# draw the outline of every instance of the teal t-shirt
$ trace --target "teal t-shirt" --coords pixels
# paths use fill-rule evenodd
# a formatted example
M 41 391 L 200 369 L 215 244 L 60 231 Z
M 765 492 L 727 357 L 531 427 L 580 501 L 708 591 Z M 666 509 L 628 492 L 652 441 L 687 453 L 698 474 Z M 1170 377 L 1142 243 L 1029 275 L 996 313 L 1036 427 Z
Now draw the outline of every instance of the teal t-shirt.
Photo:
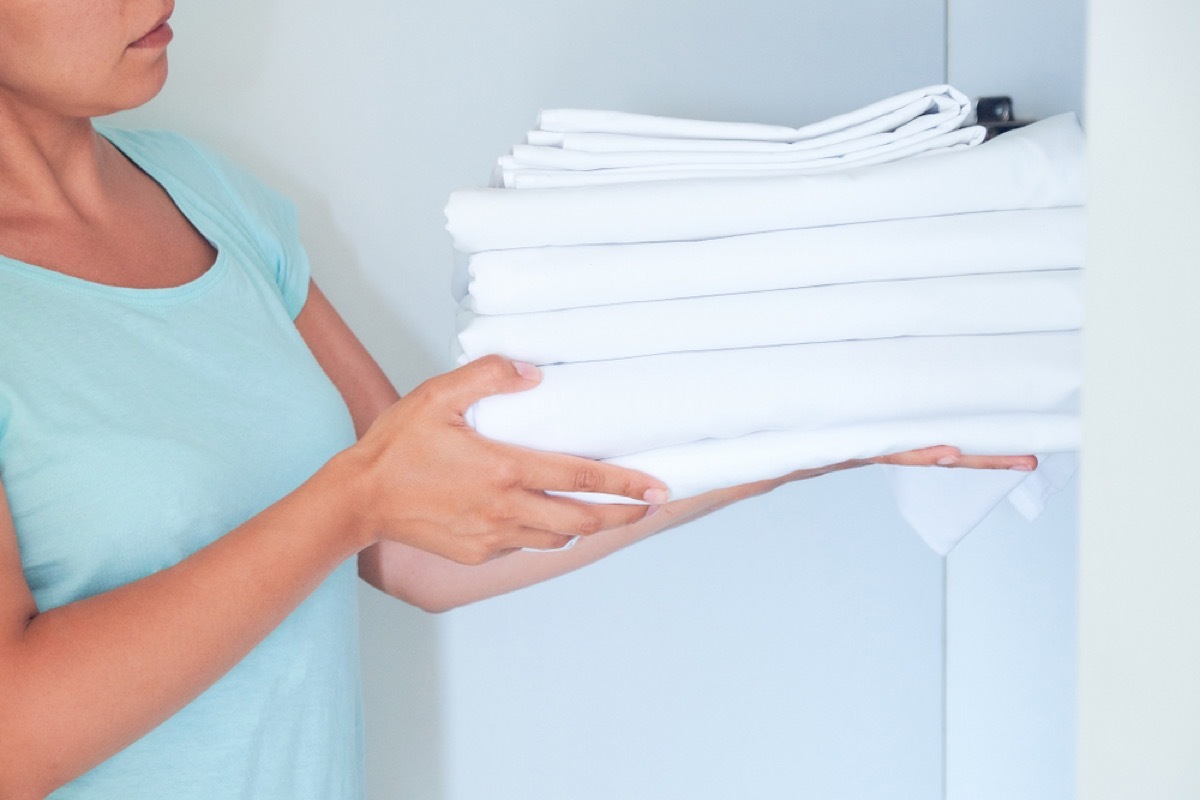
M 168 567 L 219 537 L 294 489 L 354 438 L 353 426 L 341 397 L 310 353 L 292 321 L 305 302 L 309 273 L 290 204 L 246 174 L 176 134 L 105 129 L 103 134 L 168 192 L 181 211 L 219 252 L 213 267 L 197 280 L 179 287 L 145 290 L 100 285 L 0 257 L 0 475 L 11 506 L 25 576 L 41 611 L 94 595 Z M 338 800 L 363 794 L 355 566 L 347 561 L 245 659 L 188 706 L 125 750 L 52 795 L 57 800 L 221 800 Z

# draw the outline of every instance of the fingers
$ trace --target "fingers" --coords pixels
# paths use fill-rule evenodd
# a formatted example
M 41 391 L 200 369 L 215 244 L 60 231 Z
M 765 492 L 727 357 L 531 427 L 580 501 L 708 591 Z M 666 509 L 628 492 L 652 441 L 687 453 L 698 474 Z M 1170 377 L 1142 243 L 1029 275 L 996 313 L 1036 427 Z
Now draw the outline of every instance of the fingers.
M 870 463 L 877 463 L 910 466 L 956 466 L 961 459 L 962 454 L 957 448 L 944 445 L 940 445 L 888 455 L 870 459 Z
M 541 372 L 537 367 L 527 363 L 514 361 L 495 355 L 488 355 L 452 371 L 426 381 L 417 391 L 432 394 L 457 414 L 463 414 L 472 405 L 481 399 L 491 395 L 527 390 L 537 385 L 541 379 Z
M 647 512 L 647 507 L 642 505 L 606 504 L 590 503 L 566 498 L 549 496 L 539 492 L 528 492 L 527 496 L 516 510 L 519 519 L 532 528 L 569 536 L 586 536 L 602 531 L 631 524 L 643 518 Z M 526 547 L 534 546 L 527 543 L 521 543 Z
M 994 456 L 964 455 L 955 466 L 961 468 L 984 469 L 1005 469 L 1029 472 L 1035 470 L 1038 464 L 1037 458 L 1031 455 L 1019 456 Z
M 524 488 L 546 491 L 599 493 L 617 495 L 652 504 L 662 504 L 668 500 L 668 492 L 665 484 L 646 474 L 602 462 L 569 456 L 531 451 L 524 451 L 530 458 L 526 459 L 522 479 Z
M 1009 456 L 972 455 L 962 454 L 958 448 L 942 445 L 873 458 L 868 461 L 874 463 L 913 466 L 939 466 L 956 468 L 1031 471 L 1036 469 L 1038 462 L 1036 457 L 1031 455 Z

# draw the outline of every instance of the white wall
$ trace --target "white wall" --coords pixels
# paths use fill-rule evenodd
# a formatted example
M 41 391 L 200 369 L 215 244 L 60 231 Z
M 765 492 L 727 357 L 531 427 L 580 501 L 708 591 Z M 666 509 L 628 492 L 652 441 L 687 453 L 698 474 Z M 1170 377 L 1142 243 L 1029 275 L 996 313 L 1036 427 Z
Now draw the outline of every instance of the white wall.
M 872 501 L 884 491 L 880 474 L 860 474 L 799 486 L 710 518 L 554 583 L 451 614 L 446 626 L 448 798 L 666 799 L 747 797 L 881 798 L 941 796 L 941 562 L 898 525 L 890 508 Z
M 577 575 L 435 619 L 365 591 L 363 616 L 370 797 L 471 800 L 475 798 L 812 796 L 825 798 L 942 797 L 944 567 L 892 513 L 878 475 L 861 472 L 788 489 L 643 545 Z M 944 8 L 933 0 L 691 2 L 540 3 L 463 0 L 401 4 L 370 0 L 348 4 L 209 1 L 178 6 L 171 82 L 163 96 L 122 123 L 166 125 L 203 138 L 247 164 L 296 199 L 317 278 L 402 390 L 449 366 L 451 256 L 440 209 L 452 188 L 483 181 L 495 157 L 517 139 L 541 106 L 578 105 L 798 124 L 944 78 Z M 1021 113 L 1041 113 L 1022 85 L 971 81 L 967 91 L 1013 91 Z
M 948 65 L 950 82 L 972 97 L 1006 95 L 1013 97 L 1015 115 L 1021 119 L 1041 118 L 1066 111 L 1082 112 L 1084 97 L 1085 0 L 1010 0 L 1000 3 L 983 0 L 948 0 Z
M 1200 371 L 1200 231 L 1200 155 L 1195 144 L 1200 115 L 1194 88 L 1200 80 L 1200 4 L 1175 0 L 1154 0 L 1133 4 L 1112 0 L 1093 0 L 1090 7 L 1088 93 L 1092 177 L 1086 356 L 1087 401 L 1084 420 L 1088 458 L 1083 487 L 1083 523 L 1080 547 L 1080 799 L 1143 798 L 1171 800 L 1200 797 L 1200 530 L 1196 520 L 1196 455 L 1200 450 Z
M 1031 526 L 1003 504 L 947 558 L 946 749 L 946 800 L 1066 800 L 1074 795 L 1076 731 L 1076 593 L 1077 487 L 1073 484 L 1053 500 L 1043 517 Z M 1083 115 L 1085 0 L 949 0 L 949 81 L 972 96 L 1011 95 L 1018 118 L 1037 118 L 1070 111 Z

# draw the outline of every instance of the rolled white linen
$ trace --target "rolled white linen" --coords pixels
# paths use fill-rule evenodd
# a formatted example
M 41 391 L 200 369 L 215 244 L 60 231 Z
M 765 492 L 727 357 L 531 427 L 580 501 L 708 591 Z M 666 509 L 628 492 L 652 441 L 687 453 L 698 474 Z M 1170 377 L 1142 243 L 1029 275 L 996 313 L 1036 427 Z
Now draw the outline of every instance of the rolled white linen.
M 664 138 L 719 139 L 781 142 L 794 142 L 822 137 L 848 139 L 896 129 L 923 116 L 951 115 L 963 121 L 971 112 L 971 103 L 965 95 L 948 85 L 935 85 L 894 95 L 850 112 L 797 128 L 753 123 L 694 120 L 601 110 L 575 109 L 554 109 L 541 111 L 538 122 L 538 130 L 550 132 L 593 132 Z
M 897 142 L 894 147 L 880 147 L 836 157 L 766 161 L 759 163 L 715 163 L 691 164 L 685 163 L 623 167 L 588 170 L 570 170 L 527 168 L 505 158 L 501 159 L 498 167 L 500 182 L 507 188 L 558 188 L 667 180 L 794 175 L 815 175 L 885 163 L 908 158 L 934 156 L 958 151 L 981 144 L 986 130 L 978 125 L 952 131 L 927 140 Z
M 1081 208 L 989 212 L 790 230 L 700 241 L 599 246 L 567 246 L 490 251 L 473 254 L 465 262 L 466 275 L 460 282 L 469 292 L 460 298 L 465 307 L 482 314 L 514 314 L 568 308 L 784 289 L 830 284 L 1078 267 L 1085 262 L 1085 211 Z
M 1084 199 L 1084 160 L 1082 131 L 1072 114 L 1041 121 L 964 151 L 818 175 L 668 181 L 545 190 L 466 189 L 453 193 L 446 210 L 449 231 L 463 252 L 551 245 L 700 240 L 749 233 L 871 221 L 987 211 L 1083 205 Z
M 1062 270 L 859 283 L 693 298 L 630 303 L 534 313 L 487 316 L 463 312 L 458 339 L 460 364 L 493 352 L 539 365 L 625 358 L 667 353 L 912 336 L 936 336 L 1076 330 L 1082 326 L 1082 270 Z
M 765 430 L 815 430 L 877 422 L 1010 413 L 1070 413 L 1075 411 L 1080 384 L 1080 336 L 1074 332 L 889 339 L 672 354 L 544 367 L 542 383 L 528 392 L 484 398 L 468 410 L 468 420 L 483 435 L 513 444 L 593 458 L 607 458 L 711 438 L 730 438 Z

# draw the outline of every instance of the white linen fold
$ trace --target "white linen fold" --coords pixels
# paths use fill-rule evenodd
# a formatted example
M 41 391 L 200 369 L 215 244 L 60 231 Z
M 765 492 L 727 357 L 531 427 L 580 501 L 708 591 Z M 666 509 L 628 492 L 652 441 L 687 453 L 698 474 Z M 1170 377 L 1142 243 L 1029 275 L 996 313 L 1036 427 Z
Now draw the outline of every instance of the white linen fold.
M 475 315 L 465 311 L 459 322 L 460 364 L 493 352 L 539 365 L 627 358 L 668 353 L 911 336 L 933 336 L 1077 330 L 1082 325 L 1082 270 L 1063 270 L 860 283 L 694 298 L 653 301 L 523 314 Z
M 467 410 L 468 421 L 484 436 L 524 446 L 594 458 L 607 458 L 710 438 L 730 438 L 765 430 L 815 430 L 876 422 L 1011 413 L 1070 413 L 1076 409 L 1080 384 L 1080 349 L 1078 332 L 948 337 L 921 337 L 670 354 L 610 361 L 563 364 L 544 368 L 542 382 L 529 392 L 486 397 Z
M 507 188 L 558 188 L 653 181 L 710 178 L 753 177 L 768 175 L 816 175 L 895 161 L 906 158 L 934 156 L 966 149 L 982 143 L 986 132 L 981 126 L 975 126 L 946 132 L 930 139 L 904 140 L 887 147 L 878 147 L 841 156 L 812 159 L 780 159 L 758 163 L 700 163 L 654 164 L 586 170 L 572 170 L 529 168 L 504 156 L 498 163 L 501 183 Z
M 460 297 L 463 306 L 481 314 L 513 314 L 569 308 L 786 289 L 830 284 L 1078 267 L 1085 262 L 1086 216 L 1081 207 L 991 212 L 875 222 L 753 234 L 696 242 L 544 247 L 480 252 L 458 261 L 467 274 L 457 281 L 468 292 Z
M 527 135 L 527 144 L 560 148 L 564 150 L 598 153 L 668 152 L 687 153 L 691 152 L 788 153 L 823 151 L 828 154 L 846 153 L 869 148 L 924 133 L 951 130 L 962 125 L 963 119 L 958 113 L 925 114 L 891 130 L 835 140 L 830 137 L 819 137 L 790 142 L 743 140 L 651 137 L 609 133 L 571 132 L 564 133 L 532 131 Z
M 807 431 L 764 431 L 729 439 L 708 439 L 607 459 L 608 463 L 618 464 L 658 477 L 669 486 L 672 499 L 681 499 L 719 488 L 779 477 L 800 469 L 814 469 L 855 459 L 863 459 L 943 444 L 954 444 L 965 452 L 998 455 L 1019 455 L 1077 450 L 1080 442 L 1080 420 L 1075 414 L 995 414 L 966 417 L 891 421 Z M 980 474 L 1003 475 L 1012 482 L 991 503 L 998 502 L 1030 473 L 1009 472 Z M 964 470 L 938 470 L 939 476 L 949 482 L 951 494 L 959 475 L 977 473 Z M 907 473 L 925 471 L 897 467 L 893 469 Z
M 557 189 L 467 189 L 453 193 L 446 209 L 449 230 L 458 248 L 465 252 L 535 246 L 696 240 L 750 233 L 872 221 L 986 211 L 1075 206 L 1084 204 L 1083 136 L 1074 116 L 1067 114 L 1041 121 L 964 151 L 818 175 L 667 181 Z
M 853 138 L 898 128 L 925 115 L 953 114 L 964 120 L 970 114 L 971 104 L 966 95 L 945 84 L 921 88 L 891 96 L 852 111 L 797 128 L 753 123 L 697 120 L 590 109 L 543 109 L 538 120 L 538 130 L 552 132 L 594 132 L 665 138 L 718 139 L 785 142 L 794 142 L 821 137 Z
M 852 164 L 867 157 L 898 150 L 906 150 L 915 145 L 927 144 L 927 149 L 934 149 L 943 141 L 956 142 L 984 136 L 985 130 L 979 126 L 964 128 L 938 126 L 914 135 L 901 138 L 885 135 L 813 148 L 797 148 L 775 151 L 740 151 L 729 149 L 710 151 L 669 149 L 660 151 L 600 152 L 580 151 L 554 147 L 530 145 L 515 145 L 510 156 L 502 157 L 499 162 L 502 167 L 527 167 L 560 170 L 599 170 L 621 168 L 720 165 L 739 166 L 800 166 L 808 162 Z
M 1064 420 L 1061 431 L 1074 430 L 1075 442 L 1068 446 L 1030 447 L 1023 454 L 1038 453 L 1039 466 L 1033 473 L 987 470 L 929 470 L 892 466 L 885 467 L 892 494 L 901 515 L 935 552 L 946 555 L 1002 501 L 1007 499 L 1020 514 L 1031 521 L 1039 516 L 1050 496 L 1064 487 L 1077 470 L 1078 460 L 1078 451 L 1080 422 L 1076 419 Z M 978 449 L 980 442 L 974 442 L 963 452 L 988 453 L 993 451 Z M 1039 439 L 1033 436 L 1025 440 L 1031 444 Z

